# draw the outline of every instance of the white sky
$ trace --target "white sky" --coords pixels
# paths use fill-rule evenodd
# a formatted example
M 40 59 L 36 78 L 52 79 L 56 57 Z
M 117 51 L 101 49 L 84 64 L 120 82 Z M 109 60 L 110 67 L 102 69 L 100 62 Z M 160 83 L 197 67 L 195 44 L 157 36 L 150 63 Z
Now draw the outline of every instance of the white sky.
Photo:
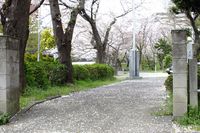
M 166 12 L 168 7 L 168 4 L 170 0 L 143 0 L 144 1 L 142 5 L 135 11 L 136 13 L 136 18 L 139 19 L 149 17 L 153 14 L 160 12 Z M 122 3 L 124 7 L 124 8 L 129 9 L 127 8 L 132 8 L 132 0 L 104 0 L 100 0 L 100 7 L 99 12 L 101 16 L 105 16 L 105 18 L 112 13 L 113 14 L 118 15 L 122 14 L 123 10 L 121 4 Z M 44 18 L 45 16 L 45 21 L 43 24 L 43 26 L 50 26 L 51 24 L 51 18 L 50 16 L 46 17 L 49 12 L 49 7 L 45 6 L 43 6 L 43 8 L 41 10 L 41 18 Z M 141 1 L 141 0 L 134 0 L 135 5 L 138 6 L 138 3 L 142 2 Z M 130 19 L 132 17 L 132 13 L 131 13 L 128 15 Z M 119 2 L 121 1 L 121 3 Z
M 170 0 L 143 0 L 144 1 L 142 5 L 136 10 L 136 14 L 137 14 L 141 17 L 148 17 L 153 14 L 155 13 L 162 12 L 166 12 L 167 8 L 168 8 L 168 4 Z M 120 14 L 118 13 L 122 12 L 122 8 L 120 2 L 121 1 L 123 5 L 127 8 L 132 8 L 132 0 L 101 0 L 100 11 L 103 13 L 113 12 L 117 14 Z M 141 0 L 134 0 L 135 6 L 136 6 L 140 5 L 141 1 Z

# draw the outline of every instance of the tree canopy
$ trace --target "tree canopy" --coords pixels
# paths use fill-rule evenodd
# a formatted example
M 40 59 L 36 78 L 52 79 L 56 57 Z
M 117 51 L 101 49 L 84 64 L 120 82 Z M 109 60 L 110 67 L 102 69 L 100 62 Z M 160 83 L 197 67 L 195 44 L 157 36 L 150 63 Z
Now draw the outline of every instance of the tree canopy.
M 190 11 L 194 12 L 195 14 L 199 14 L 200 12 L 200 4 L 199 0 L 172 0 L 172 1 L 176 6 L 180 11 L 181 9 L 181 12 Z
M 44 29 L 41 34 L 41 51 L 43 51 L 47 49 L 55 48 L 56 44 L 55 43 L 55 39 L 53 35 L 51 33 L 51 29 Z
M 198 28 L 198 25 L 197 20 L 199 19 L 200 11 L 200 4 L 199 0 L 172 0 L 172 1 L 175 5 L 175 6 L 171 8 L 172 12 L 177 13 L 185 13 L 185 14 L 190 21 L 190 23 L 193 29 L 195 37 L 196 49 L 197 50 L 200 46 L 198 45 L 200 41 L 199 38 L 200 32 Z

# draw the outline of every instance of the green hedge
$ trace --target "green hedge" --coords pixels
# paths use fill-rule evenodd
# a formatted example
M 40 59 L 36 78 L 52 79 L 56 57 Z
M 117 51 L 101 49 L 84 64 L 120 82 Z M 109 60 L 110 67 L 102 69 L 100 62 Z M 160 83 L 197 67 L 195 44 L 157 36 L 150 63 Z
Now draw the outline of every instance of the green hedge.
M 86 80 L 90 79 L 90 74 L 89 70 L 84 66 L 86 65 L 73 65 L 73 78 L 76 80 Z
M 41 89 L 45 89 L 49 86 L 47 85 L 64 85 L 67 77 L 66 76 L 66 70 L 67 70 L 65 66 L 57 62 L 50 62 L 46 61 L 36 62 L 32 61 L 34 62 L 26 62 L 25 65 L 26 82 L 28 87 L 29 86 L 36 87 Z M 73 76 L 74 80 L 99 80 L 111 78 L 114 76 L 114 69 L 111 67 L 107 65 L 101 64 L 94 64 L 90 65 L 74 65 L 73 68 Z
M 86 65 L 82 67 L 87 67 L 85 68 L 89 71 L 89 75 L 91 76 L 89 76 L 91 80 L 97 80 L 111 78 L 114 76 L 114 69 L 110 66 L 102 64 L 94 64 L 90 65 Z
M 25 65 L 25 70 L 26 80 L 26 84 L 29 86 L 34 86 L 38 88 L 45 89 L 46 89 L 49 83 L 48 80 L 47 72 L 45 70 L 44 63 L 38 62 L 27 62 Z

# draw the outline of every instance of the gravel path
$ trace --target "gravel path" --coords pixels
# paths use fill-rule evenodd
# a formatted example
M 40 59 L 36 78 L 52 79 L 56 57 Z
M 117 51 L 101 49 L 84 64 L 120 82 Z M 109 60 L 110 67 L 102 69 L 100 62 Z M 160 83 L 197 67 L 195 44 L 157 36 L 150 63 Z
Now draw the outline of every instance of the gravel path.
M 165 91 L 163 84 L 165 77 L 155 77 L 151 78 L 149 77 L 138 80 L 130 80 L 115 84 L 107 86 L 101 87 L 88 91 L 71 94 L 71 95 L 52 100 L 35 106 L 23 115 L 18 116 L 9 124 L 4 126 L 0 126 L 0 132 L 4 133 L 171 133 L 171 117 L 158 117 L 151 114 L 158 107 L 162 104 L 166 96 Z

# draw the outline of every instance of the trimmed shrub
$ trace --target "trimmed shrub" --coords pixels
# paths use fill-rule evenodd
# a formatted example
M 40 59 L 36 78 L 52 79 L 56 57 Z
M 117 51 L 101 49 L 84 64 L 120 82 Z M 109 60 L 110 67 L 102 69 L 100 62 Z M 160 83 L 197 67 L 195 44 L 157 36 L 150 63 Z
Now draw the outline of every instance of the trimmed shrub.
M 65 65 L 60 64 L 56 63 L 58 64 L 53 64 L 53 67 L 49 67 L 52 69 L 50 70 L 49 71 L 49 80 L 52 86 L 53 85 L 64 85 L 67 77 L 66 76 L 67 70 Z
M 86 80 L 90 79 L 90 75 L 89 70 L 84 66 L 86 65 L 73 65 L 73 78 L 76 80 Z
M 91 81 L 92 80 L 97 80 L 111 78 L 114 76 L 114 69 L 110 66 L 103 64 L 94 64 L 90 65 L 86 65 L 84 66 L 88 69 Z
M 172 93 L 173 89 L 173 76 L 171 75 L 169 75 L 167 79 L 166 79 L 164 84 L 167 90 L 171 91 Z
M 34 87 L 42 89 L 46 89 L 49 85 L 63 85 L 66 83 L 67 75 L 66 77 L 67 70 L 66 66 L 56 62 L 53 62 L 42 61 L 38 62 L 26 62 L 25 67 L 25 72 L 26 76 L 27 86 Z M 91 65 L 74 65 L 73 68 L 73 78 L 76 80 L 98 80 L 112 78 L 114 75 L 114 69 L 111 67 L 107 65 L 101 64 L 95 64 Z
M 49 83 L 48 79 L 47 74 L 45 71 L 45 67 L 43 63 L 41 62 L 26 62 L 25 67 L 26 83 L 29 86 L 34 86 L 38 88 L 45 89 L 46 89 Z

